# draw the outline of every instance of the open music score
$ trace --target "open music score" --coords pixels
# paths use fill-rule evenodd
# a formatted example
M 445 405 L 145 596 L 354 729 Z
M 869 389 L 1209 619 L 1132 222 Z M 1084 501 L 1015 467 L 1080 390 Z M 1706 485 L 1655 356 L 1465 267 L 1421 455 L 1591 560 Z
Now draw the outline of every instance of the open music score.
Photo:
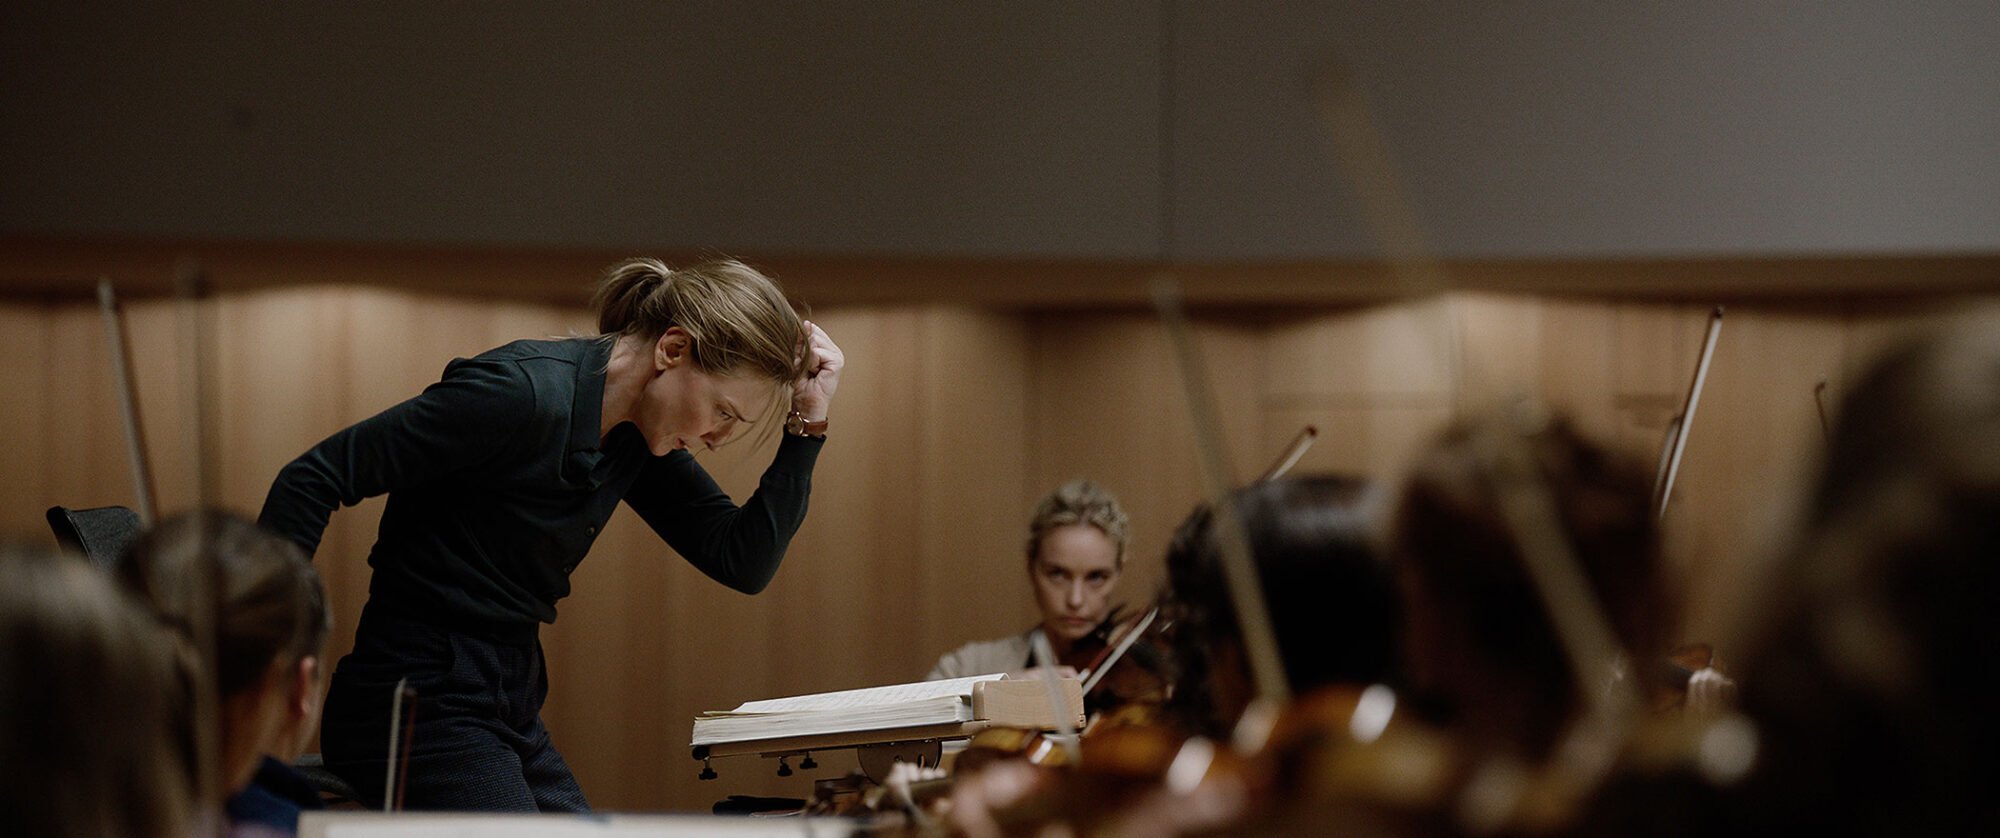
M 695 759 L 746 754 L 774 755 L 879 744 L 967 738 L 994 725 L 1052 730 L 1061 726 L 1044 684 L 1037 679 L 1011 679 L 999 673 L 950 680 L 902 684 L 748 702 L 730 711 L 707 711 L 695 718 L 691 743 Z M 1081 684 L 1075 677 L 1058 680 L 1067 720 L 1074 727 L 1082 724 L 1084 714 Z
M 644 815 L 618 814 L 504 814 L 421 812 L 306 811 L 300 815 L 299 838 L 599 838 L 606 835 L 621 838 L 718 838 L 797 838 L 802 835 L 829 838 L 861 834 L 861 825 L 856 821 L 835 817 L 760 818 L 682 814 Z

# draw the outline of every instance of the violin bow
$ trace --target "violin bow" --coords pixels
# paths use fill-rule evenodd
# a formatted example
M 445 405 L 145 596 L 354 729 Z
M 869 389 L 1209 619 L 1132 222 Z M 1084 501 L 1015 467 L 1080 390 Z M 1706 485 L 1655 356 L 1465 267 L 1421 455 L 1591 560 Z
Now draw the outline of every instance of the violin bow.
M 1655 498 L 1658 518 L 1664 520 L 1667 507 L 1679 470 L 1693 418 L 1706 380 L 1719 334 L 1725 308 L 1718 305 L 1712 311 L 1698 363 L 1679 418 L 1670 431 L 1671 453 L 1656 486 Z
M 1247 535 L 1231 499 L 1229 469 L 1210 390 L 1176 284 L 1163 275 L 1153 281 L 1153 297 L 1172 349 L 1196 434 L 1198 457 L 1209 500 L 1211 531 L 1217 541 L 1227 586 L 1238 620 L 1258 701 L 1273 709 L 1289 701 L 1291 697 L 1265 598 L 1250 557 Z
M 133 482 L 136 509 L 142 528 L 150 528 L 156 519 L 154 483 L 141 422 L 139 405 L 131 372 L 131 348 L 124 328 L 122 312 L 109 277 L 100 277 L 97 287 L 97 296 L 123 419 Z
M 1300 461 L 1316 440 L 1317 430 L 1315 426 L 1307 424 L 1267 470 L 1254 482 L 1263 483 L 1281 478 Z
M 1157 605 L 1146 612 L 1138 622 L 1132 627 L 1100 662 L 1085 673 L 1081 691 L 1088 697 L 1104 676 L 1137 641 L 1156 619 L 1160 610 Z
M 177 263 L 175 280 L 181 345 L 182 379 L 190 384 L 185 391 L 184 405 L 189 417 L 187 438 L 189 451 L 193 454 L 194 495 L 196 508 L 207 508 L 217 493 L 218 479 L 215 454 L 221 447 L 211 434 L 219 427 L 217 393 L 210 383 L 215 342 L 213 313 L 205 305 L 209 299 L 209 283 L 200 266 L 190 259 Z

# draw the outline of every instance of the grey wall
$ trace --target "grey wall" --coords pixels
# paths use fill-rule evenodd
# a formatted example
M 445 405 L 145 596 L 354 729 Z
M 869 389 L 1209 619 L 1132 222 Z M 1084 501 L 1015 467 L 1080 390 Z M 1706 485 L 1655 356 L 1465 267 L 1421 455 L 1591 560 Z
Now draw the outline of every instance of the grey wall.
M 1986 0 L 1925 2 L 1428 3 L 1184 2 L 837 3 L 709 2 L 291 4 L 204 2 L 6 4 L 0 24 L 0 232 L 385 242 L 717 248 L 741 252 L 1255 260 L 1353 256 L 1371 251 L 1313 90 L 1332 65 L 1351 68 L 1373 106 L 1428 235 L 1449 255 L 1649 255 L 2000 250 L 2000 5 Z

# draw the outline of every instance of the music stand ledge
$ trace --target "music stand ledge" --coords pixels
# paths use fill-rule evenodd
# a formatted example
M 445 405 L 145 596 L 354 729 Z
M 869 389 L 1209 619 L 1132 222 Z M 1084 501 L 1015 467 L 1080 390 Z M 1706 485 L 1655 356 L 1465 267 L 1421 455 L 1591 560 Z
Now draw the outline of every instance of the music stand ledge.
M 720 742 L 690 746 L 694 760 L 754 754 L 769 757 L 862 746 L 910 744 L 968 738 L 991 727 L 1016 727 L 1052 730 L 1062 727 L 1052 713 L 1045 683 L 1036 679 L 984 681 L 974 684 L 971 698 L 973 721 Z M 1081 684 L 1074 677 L 1058 681 L 1072 729 L 1081 728 L 1084 718 Z

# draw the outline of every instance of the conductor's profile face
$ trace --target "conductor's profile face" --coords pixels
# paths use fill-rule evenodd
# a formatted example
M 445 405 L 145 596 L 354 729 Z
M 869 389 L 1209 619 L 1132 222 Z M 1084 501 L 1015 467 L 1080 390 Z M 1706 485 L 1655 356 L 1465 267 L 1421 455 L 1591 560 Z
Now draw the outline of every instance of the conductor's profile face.
M 1029 568 L 1045 632 L 1054 640 L 1066 645 L 1088 635 L 1107 615 L 1111 597 L 1119 577 L 1118 552 L 1115 542 L 1100 530 L 1087 524 L 1073 524 L 1051 530 L 1044 536 L 1037 559 L 1032 561 Z
M 777 395 L 774 384 L 753 376 L 703 372 L 696 368 L 678 329 L 670 329 L 654 349 L 654 376 L 646 383 L 634 409 L 634 421 L 654 455 L 664 455 L 675 450 L 719 447 L 750 421 L 744 417 L 763 415 L 768 402 Z

